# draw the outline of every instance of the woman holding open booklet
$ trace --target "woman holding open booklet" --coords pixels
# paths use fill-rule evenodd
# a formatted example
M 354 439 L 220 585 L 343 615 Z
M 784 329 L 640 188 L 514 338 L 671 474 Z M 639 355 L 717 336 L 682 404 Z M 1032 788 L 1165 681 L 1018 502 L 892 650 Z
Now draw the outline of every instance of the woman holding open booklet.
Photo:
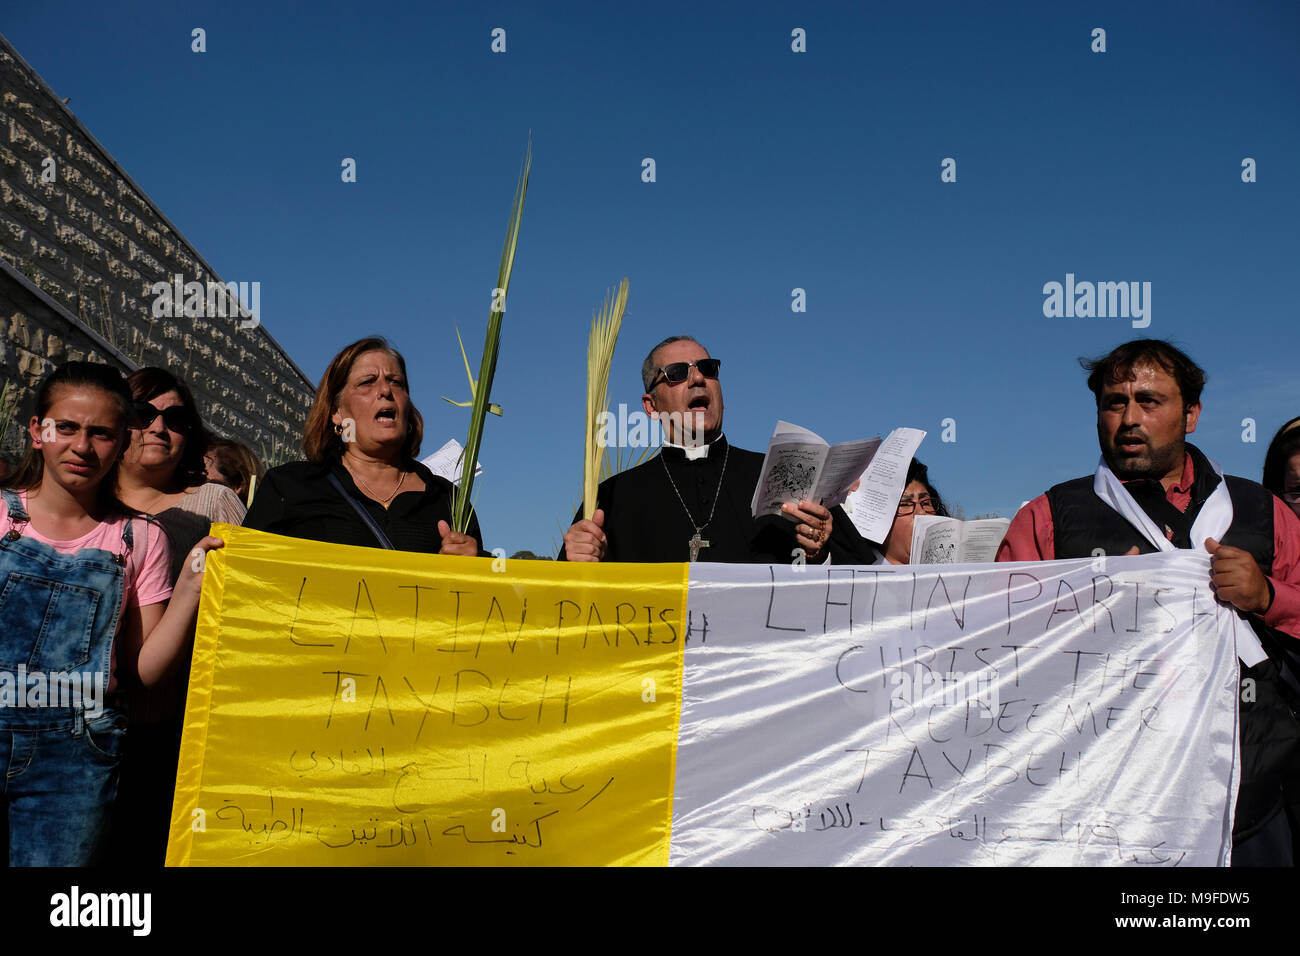
M 900 500 L 892 528 L 881 548 L 882 556 L 876 563 L 907 564 L 964 564 L 993 562 L 1010 522 L 1004 518 L 962 520 L 949 516 L 940 496 L 929 480 L 926 466 L 914 459 L 909 467 L 906 486 Z
M 916 458 L 909 458 L 903 490 L 898 500 L 892 522 L 880 543 L 867 539 L 855 524 L 848 524 L 841 538 L 832 541 L 832 559 L 835 564 L 912 564 L 914 523 L 917 517 L 938 516 L 947 518 L 948 513 L 941 496 L 929 481 L 927 467 Z
M 886 538 L 875 550 L 877 557 L 874 564 L 911 564 L 914 521 L 917 515 L 933 515 L 947 517 L 948 513 L 939 493 L 930 482 L 926 466 L 914 457 L 909 465 L 905 487 L 898 504 L 893 524 Z
M 939 493 L 929 479 L 927 467 L 914 457 L 909 462 L 904 487 L 898 501 L 892 522 L 879 545 L 863 536 L 855 525 L 848 527 L 840 541 L 832 541 L 832 558 L 835 564 L 955 564 L 992 562 L 1009 523 L 1005 518 L 964 521 L 950 516 Z

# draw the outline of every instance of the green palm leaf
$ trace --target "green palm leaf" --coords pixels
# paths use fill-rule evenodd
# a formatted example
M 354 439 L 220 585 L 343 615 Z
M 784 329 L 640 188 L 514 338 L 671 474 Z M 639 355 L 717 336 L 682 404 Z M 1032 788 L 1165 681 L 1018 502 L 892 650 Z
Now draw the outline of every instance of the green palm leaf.
M 510 220 L 503 250 L 492 308 L 490 312 L 478 379 L 471 378 L 471 416 L 468 437 L 464 447 L 462 478 L 453 495 L 452 514 L 455 531 L 467 532 L 473 511 L 473 485 L 475 477 L 475 466 L 479 459 L 485 417 L 491 406 L 490 396 L 497 361 L 502 319 L 507 297 L 531 166 L 531 140 L 530 136 L 516 189 Z

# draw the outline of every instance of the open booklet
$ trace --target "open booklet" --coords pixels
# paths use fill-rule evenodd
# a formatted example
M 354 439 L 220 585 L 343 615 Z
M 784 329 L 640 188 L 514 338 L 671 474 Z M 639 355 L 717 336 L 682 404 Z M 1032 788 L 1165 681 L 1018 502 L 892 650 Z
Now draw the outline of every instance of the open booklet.
M 781 421 L 772 435 L 751 505 L 752 515 L 781 514 L 782 503 L 811 500 L 830 508 L 850 500 L 850 487 L 861 477 L 863 486 L 855 493 L 862 504 L 856 508 L 867 521 L 875 511 L 887 511 L 886 533 L 894 516 L 898 499 L 902 492 L 908 462 L 926 432 L 914 429 L 896 429 L 885 439 L 873 438 L 830 445 L 810 430 Z M 857 517 L 852 518 L 861 531 Z M 878 460 L 881 467 L 872 470 Z
M 927 433 L 920 429 L 901 427 L 893 430 L 884 438 L 861 477 L 861 486 L 849 495 L 844 505 L 844 510 L 861 536 L 869 541 L 879 543 L 888 535 L 896 515 L 898 503 L 905 487 L 908 468 L 915 453 Z
M 911 564 L 924 564 L 992 563 L 995 559 L 997 550 L 1010 524 L 1010 519 L 1003 518 L 963 521 L 954 518 L 929 515 L 918 515 L 914 518 L 911 551 Z
M 450 439 L 446 444 L 423 459 L 421 463 L 428 467 L 433 474 L 447 479 L 455 485 L 459 485 L 463 475 L 462 467 L 464 452 L 463 446 L 455 439 Z M 475 477 L 482 474 L 482 465 L 476 462 Z

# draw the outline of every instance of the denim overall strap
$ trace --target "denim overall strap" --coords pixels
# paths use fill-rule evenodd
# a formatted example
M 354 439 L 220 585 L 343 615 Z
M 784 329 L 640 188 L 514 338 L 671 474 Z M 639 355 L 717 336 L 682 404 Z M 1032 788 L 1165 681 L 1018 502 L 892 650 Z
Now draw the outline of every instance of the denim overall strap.
M 79 704 L 101 705 L 109 682 L 113 646 L 123 608 L 125 555 L 89 547 L 72 554 L 62 554 L 46 543 L 16 534 L 29 518 L 16 495 L 6 490 L 3 497 L 10 511 L 9 527 L 0 536 L 0 691 L 0 727 L 32 728 L 79 727 Z M 132 541 L 131 521 L 124 522 L 123 542 L 129 552 Z
M 29 521 L 29 516 L 24 508 L 20 497 L 14 490 L 4 489 L 0 492 L 6 505 L 11 526 L 18 525 L 26 525 Z

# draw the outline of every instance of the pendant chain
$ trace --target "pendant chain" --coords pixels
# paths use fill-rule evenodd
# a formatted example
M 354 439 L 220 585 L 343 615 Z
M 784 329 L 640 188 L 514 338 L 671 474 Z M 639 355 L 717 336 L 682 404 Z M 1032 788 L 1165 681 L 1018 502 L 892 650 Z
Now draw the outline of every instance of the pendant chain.
M 703 532 L 712 521 L 720 495 L 721 488 L 729 455 L 729 444 L 724 452 L 724 458 L 717 488 L 708 518 L 703 525 L 696 525 L 692 514 L 670 473 L 662 452 L 660 458 L 669 481 L 697 535 Z
M 382 506 L 387 506 L 391 500 L 393 500 L 404 483 L 407 473 L 403 470 L 399 471 L 399 478 L 392 492 L 386 498 L 380 498 L 364 481 L 359 475 L 348 469 L 352 476 L 360 486 L 372 499 L 376 501 Z

